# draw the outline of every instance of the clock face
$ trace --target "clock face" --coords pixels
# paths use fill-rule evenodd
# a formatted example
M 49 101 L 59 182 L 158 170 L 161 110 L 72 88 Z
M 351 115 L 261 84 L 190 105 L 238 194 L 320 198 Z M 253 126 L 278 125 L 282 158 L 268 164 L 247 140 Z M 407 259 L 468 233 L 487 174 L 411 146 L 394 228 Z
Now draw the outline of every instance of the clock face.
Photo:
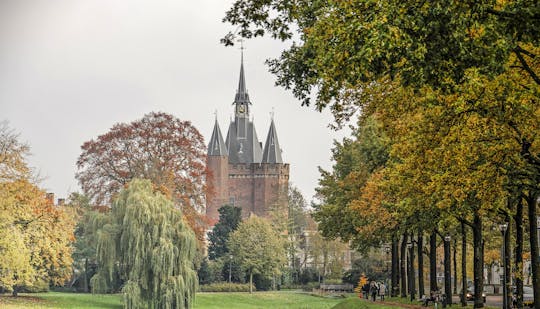
M 244 105 L 240 105 L 238 109 L 239 113 L 244 113 L 245 111 L 245 106 Z

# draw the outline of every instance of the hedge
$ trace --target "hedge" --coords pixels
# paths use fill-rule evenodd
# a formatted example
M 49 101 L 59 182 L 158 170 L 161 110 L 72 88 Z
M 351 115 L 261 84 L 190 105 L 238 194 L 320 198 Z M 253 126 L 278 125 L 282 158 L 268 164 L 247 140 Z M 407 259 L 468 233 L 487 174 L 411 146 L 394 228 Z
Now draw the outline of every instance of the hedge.
M 250 292 L 249 283 L 242 284 L 238 283 L 219 282 L 217 283 L 213 283 L 199 286 L 201 292 Z M 257 291 L 256 290 L 255 286 L 252 287 L 253 291 Z

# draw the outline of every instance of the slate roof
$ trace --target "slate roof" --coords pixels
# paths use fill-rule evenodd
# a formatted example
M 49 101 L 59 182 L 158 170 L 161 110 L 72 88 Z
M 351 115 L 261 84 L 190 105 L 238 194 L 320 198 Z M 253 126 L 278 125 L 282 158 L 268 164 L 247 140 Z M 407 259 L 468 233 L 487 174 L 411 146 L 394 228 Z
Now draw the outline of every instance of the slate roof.
M 262 148 L 257 136 L 253 123 L 246 118 L 236 118 L 235 121 L 230 124 L 226 140 L 226 144 L 229 151 L 229 163 L 237 164 L 238 163 L 260 163 L 262 159 Z M 243 132 L 244 128 L 246 133 L 244 136 L 237 134 Z
M 271 122 L 266 141 L 263 153 L 262 163 L 283 163 L 281 153 L 281 149 L 278 140 L 277 133 L 273 119 L 272 118 Z
M 208 153 L 207 151 L 208 156 L 224 156 L 228 155 L 228 153 L 225 142 L 224 142 L 219 125 L 217 119 L 216 119 L 214 127 L 210 141 L 208 147 Z

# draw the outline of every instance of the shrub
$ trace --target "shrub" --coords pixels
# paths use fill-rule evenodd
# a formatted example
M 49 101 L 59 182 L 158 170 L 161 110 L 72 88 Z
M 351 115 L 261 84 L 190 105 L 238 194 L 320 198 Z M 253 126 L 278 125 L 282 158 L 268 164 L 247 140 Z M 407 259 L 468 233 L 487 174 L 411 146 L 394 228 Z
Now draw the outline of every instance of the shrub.
M 201 293 L 202 292 L 249 292 L 250 290 L 249 283 L 241 284 L 237 283 L 219 282 L 215 283 L 203 285 L 199 285 Z M 253 288 L 254 292 L 256 289 L 254 286 Z
M 33 285 L 22 286 L 19 290 L 19 292 L 28 293 L 33 293 L 48 292 L 49 290 L 49 283 L 45 281 L 41 280 L 37 280 L 37 281 L 32 284 Z

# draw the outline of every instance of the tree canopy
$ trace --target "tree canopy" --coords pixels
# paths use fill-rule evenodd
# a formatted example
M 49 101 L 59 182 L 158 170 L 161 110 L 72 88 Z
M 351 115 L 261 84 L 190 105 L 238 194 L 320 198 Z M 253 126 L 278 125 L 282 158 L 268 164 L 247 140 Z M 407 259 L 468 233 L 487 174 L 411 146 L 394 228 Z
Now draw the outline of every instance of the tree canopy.
M 45 193 L 34 182 L 31 168 L 27 165 L 26 157 L 30 148 L 25 144 L 20 142 L 17 135 L 5 123 L 0 126 L 0 287 L 12 291 L 16 295 L 18 290 L 22 287 L 30 287 L 38 284 L 53 285 L 62 284 L 71 274 L 71 244 L 73 240 L 74 217 L 68 208 L 57 207 L 47 198 Z
M 169 114 L 161 113 L 150 113 L 140 119 L 127 124 L 122 123 L 114 125 L 109 132 L 83 144 L 82 152 L 77 161 L 78 172 L 76 176 L 85 194 L 97 205 L 109 204 L 117 193 L 133 178 L 149 179 L 165 194 L 172 197 L 176 205 L 181 208 L 191 227 L 195 231 L 199 241 L 203 241 L 204 237 L 205 223 L 200 213 L 204 208 L 206 185 L 205 179 L 207 172 L 205 163 L 206 153 L 203 137 L 195 127 L 188 121 L 182 121 Z
M 225 205 L 218 209 L 219 215 L 219 220 L 213 228 L 208 234 L 209 245 L 208 248 L 208 255 L 210 260 L 214 260 L 224 256 L 230 251 L 227 244 L 230 234 L 237 229 L 238 226 L 241 222 L 241 208 L 229 205 Z
M 285 240 L 273 228 L 268 220 L 253 216 L 240 224 L 237 230 L 230 235 L 228 247 L 234 257 L 240 264 L 242 268 L 246 270 L 249 275 L 250 293 L 253 282 L 253 274 L 260 274 L 265 275 L 274 274 L 278 274 L 286 262 Z
M 226 14 L 224 20 L 238 27 L 236 32 L 227 34 L 222 41 L 226 44 L 233 44 L 235 36 L 249 38 L 267 34 L 276 39 L 293 41 L 291 47 L 283 52 L 280 58 L 269 61 L 271 71 L 277 75 L 279 85 L 292 89 L 293 93 L 306 104 L 311 104 L 312 95 L 316 94 L 316 108 L 321 109 L 330 104 L 337 118 L 347 117 L 356 109 L 354 105 L 355 98 L 372 82 L 384 76 L 394 77 L 399 75 L 403 84 L 418 87 L 426 84 L 436 88 L 452 91 L 454 85 L 464 81 L 465 73 L 469 68 L 475 68 L 485 75 L 494 76 L 503 72 L 510 55 L 515 55 L 519 60 L 515 68 L 530 75 L 534 83 L 540 84 L 538 73 L 530 64 L 538 58 L 536 53 L 526 46 L 530 43 L 538 46 L 540 34 L 540 6 L 537 1 L 524 0 L 504 1 L 366 1 L 270 0 L 266 1 L 246 0 L 237 0 Z

